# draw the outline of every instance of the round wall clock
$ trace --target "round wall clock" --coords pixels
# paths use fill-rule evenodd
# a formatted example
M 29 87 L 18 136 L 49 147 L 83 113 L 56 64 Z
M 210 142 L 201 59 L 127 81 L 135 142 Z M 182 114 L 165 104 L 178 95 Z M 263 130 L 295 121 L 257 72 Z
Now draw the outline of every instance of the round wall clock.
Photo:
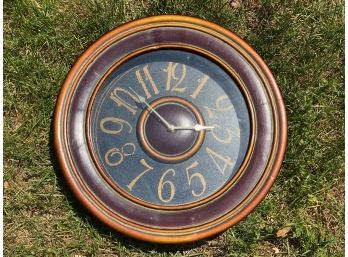
M 145 18 L 125 24 L 104 35 L 88 48 L 73 66 L 66 78 L 58 97 L 54 119 L 54 141 L 58 160 L 67 182 L 76 196 L 88 210 L 103 222 L 115 230 L 142 240 L 163 243 L 183 243 L 202 239 L 223 231 L 237 223 L 253 210 L 264 197 L 275 180 L 284 157 L 287 133 L 286 113 L 280 92 L 271 73 L 263 61 L 250 46 L 230 31 L 208 21 L 190 17 L 169 15 Z

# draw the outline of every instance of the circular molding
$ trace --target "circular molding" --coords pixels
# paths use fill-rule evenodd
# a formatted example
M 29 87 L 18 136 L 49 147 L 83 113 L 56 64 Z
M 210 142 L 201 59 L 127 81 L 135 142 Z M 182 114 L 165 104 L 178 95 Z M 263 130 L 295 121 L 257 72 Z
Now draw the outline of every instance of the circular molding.
M 152 157 L 157 160 L 161 162 L 168 163 L 176 163 L 181 162 L 193 156 L 200 148 L 204 140 L 205 130 L 201 130 L 196 137 L 194 142 L 189 149 L 182 153 L 178 155 L 166 155 L 161 153 L 154 148 L 148 140 L 145 130 L 148 118 L 149 118 L 150 113 L 147 109 L 143 111 L 138 120 L 137 133 L 139 141 L 145 151 Z M 197 122 L 201 125 L 205 125 L 204 119 L 201 114 L 198 110 L 193 104 L 186 100 L 182 98 L 176 97 L 162 97 L 154 101 L 149 105 L 154 109 L 158 108 L 157 107 L 167 103 L 176 103 L 181 105 L 189 109 L 195 117 Z

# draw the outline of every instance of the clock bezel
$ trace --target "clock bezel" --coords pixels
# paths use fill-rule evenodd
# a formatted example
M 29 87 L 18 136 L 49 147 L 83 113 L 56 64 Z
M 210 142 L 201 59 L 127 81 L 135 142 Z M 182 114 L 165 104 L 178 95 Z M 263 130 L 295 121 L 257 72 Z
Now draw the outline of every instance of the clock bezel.
M 199 131 L 194 143 L 188 150 L 178 155 L 170 156 L 161 153 L 151 146 L 151 145 L 148 141 L 145 130 L 146 124 L 151 112 L 146 108 L 140 115 L 136 126 L 136 130 L 139 143 L 145 152 L 151 157 L 160 162 L 169 164 L 178 163 L 186 160 L 190 158 L 200 149 L 205 137 L 206 132 L 203 130 Z M 154 109 L 158 106 L 163 104 L 167 102 L 174 102 L 182 105 L 189 109 L 195 117 L 198 124 L 205 125 L 205 122 L 203 117 L 199 110 L 189 101 L 180 97 L 166 96 L 164 97 L 158 98 L 151 102 L 150 104 Z
M 75 63 L 65 80 L 57 100 L 54 118 L 54 144 L 59 164 L 68 184 L 76 196 L 83 204 L 89 210 L 102 221 L 117 231 L 142 240 L 160 243 L 178 243 L 191 242 L 217 234 L 237 223 L 255 208 L 265 196 L 274 182 L 276 177 L 279 172 L 285 152 L 287 137 L 287 123 L 284 103 L 276 82 L 266 64 L 251 47 L 233 33 L 213 23 L 196 18 L 172 15 L 166 15 L 145 18 L 125 24 L 106 34 L 94 43 Z M 68 121 L 69 101 L 77 89 L 77 84 L 85 71 L 100 53 L 113 43 L 128 35 L 151 28 L 159 28 L 161 27 L 188 28 L 208 34 L 212 41 L 222 41 L 238 52 L 249 64 L 262 82 L 270 101 L 257 103 L 256 110 L 264 105 L 269 105 L 272 110 L 272 126 L 274 130 L 273 140 L 269 144 L 272 150 L 255 185 L 245 198 L 236 207 L 216 218 L 208 220 L 204 223 L 187 227 L 177 226 L 164 227 L 159 225 L 148 225 L 132 221 L 118 213 L 114 213 L 93 193 L 78 169 L 79 164 L 74 162 L 72 154 L 75 146 L 71 144 L 67 135 L 69 126 Z M 209 207 L 213 207 L 216 201 L 208 202 Z M 256 127 L 260 126 L 258 121 Z M 198 205 L 195 209 L 200 209 Z M 220 196 L 219 200 L 224 197 Z

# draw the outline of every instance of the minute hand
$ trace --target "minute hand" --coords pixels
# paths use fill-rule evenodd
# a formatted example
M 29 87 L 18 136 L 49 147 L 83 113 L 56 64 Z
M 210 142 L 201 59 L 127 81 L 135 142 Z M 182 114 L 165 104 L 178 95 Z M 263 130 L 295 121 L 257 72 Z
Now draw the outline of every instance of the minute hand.
M 206 126 L 198 124 L 197 124 L 193 126 L 175 126 L 174 125 L 173 130 L 193 130 L 197 131 L 206 130 L 210 130 L 214 129 L 214 126 Z
M 168 130 L 173 131 L 174 126 L 168 122 L 153 108 L 146 102 L 145 98 L 137 94 L 135 90 L 130 87 L 128 88 L 136 95 L 140 102 L 146 105 L 150 112 L 150 113 L 154 113 L 162 122 L 166 127 Z

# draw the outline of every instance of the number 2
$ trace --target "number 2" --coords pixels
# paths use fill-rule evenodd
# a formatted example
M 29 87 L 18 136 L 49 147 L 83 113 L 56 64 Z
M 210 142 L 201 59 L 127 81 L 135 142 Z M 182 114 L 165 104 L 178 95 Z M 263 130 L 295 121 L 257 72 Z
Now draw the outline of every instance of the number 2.
M 207 107 L 209 106 L 204 106 L 208 114 L 208 117 L 211 118 L 215 116 L 214 113 L 217 112 L 225 112 L 231 110 L 233 110 L 233 105 L 230 104 L 226 106 L 223 106 L 222 102 L 229 99 L 227 95 L 223 95 L 223 96 L 218 97 L 215 104 L 215 108 Z

